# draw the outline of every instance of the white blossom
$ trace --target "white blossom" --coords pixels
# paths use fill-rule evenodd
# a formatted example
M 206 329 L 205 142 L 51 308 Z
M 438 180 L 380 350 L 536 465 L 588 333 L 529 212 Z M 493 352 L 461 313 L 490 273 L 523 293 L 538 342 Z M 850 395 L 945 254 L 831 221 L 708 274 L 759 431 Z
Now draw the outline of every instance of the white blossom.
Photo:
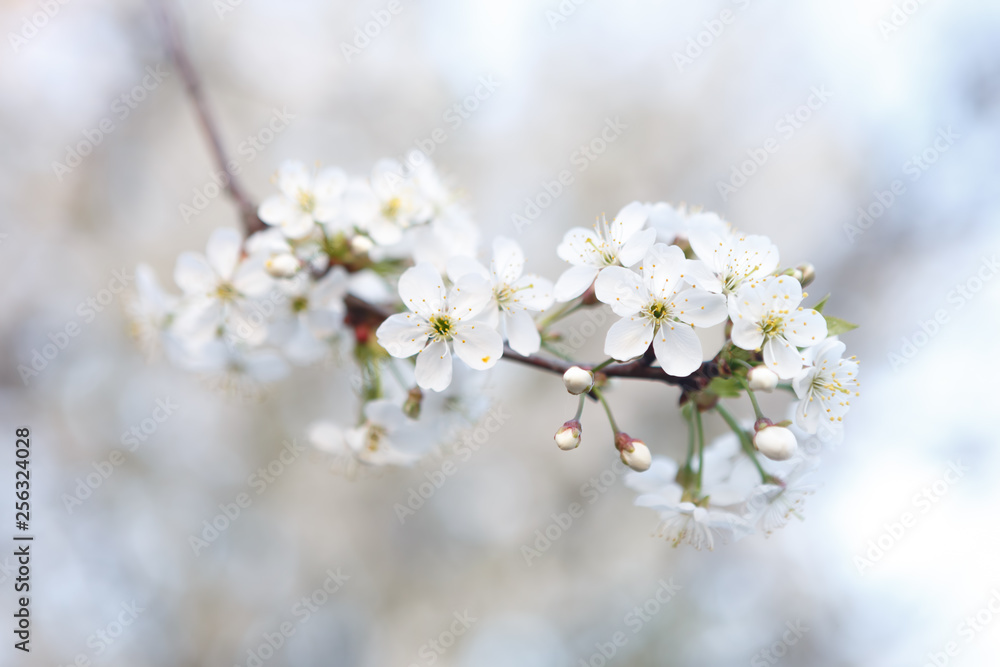
M 484 370 L 496 364 L 503 352 L 502 337 L 484 321 L 475 319 L 493 299 L 493 292 L 488 282 L 477 274 L 465 274 L 450 290 L 446 290 L 441 275 L 429 264 L 419 264 L 405 271 L 399 281 L 399 293 L 404 305 L 411 311 L 390 316 L 377 330 L 378 341 L 393 357 L 404 358 L 417 355 L 415 375 L 419 387 L 440 391 L 450 385 L 452 374 L 452 350 L 468 365 L 477 370 Z
M 261 343 L 265 338 L 267 331 L 263 316 L 255 306 L 254 299 L 262 296 L 275 285 L 273 280 L 264 270 L 263 261 L 257 258 L 241 258 L 241 238 L 234 229 L 217 229 L 209 238 L 205 255 L 185 251 L 178 258 L 174 274 L 175 281 L 184 293 L 184 301 L 177 318 L 176 326 L 178 333 L 194 338 L 206 339 L 222 335 L 236 335 L 252 345 Z
M 693 327 L 709 327 L 720 323 L 727 318 L 725 298 L 702 289 L 691 274 L 699 263 L 686 259 L 679 247 L 655 244 L 646 255 L 637 273 L 621 267 L 610 267 L 601 272 L 595 285 L 596 296 L 622 318 L 611 327 L 606 337 L 605 353 L 621 362 L 642 355 L 652 343 L 657 360 L 666 373 L 680 377 L 687 376 L 702 364 L 702 345 Z
M 752 532 L 750 524 L 739 515 L 725 510 L 698 505 L 684 498 L 684 490 L 675 480 L 678 468 L 675 462 L 664 457 L 655 457 L 647 472 L 626 474 L 626 484 L 642 494 L 634 501 L 637 506 L 648 507 L 659 512 L 661 522 L 657 533 L 675 547 L 682 543 L 687 543 L 697 549 L 706 548 L 711 551 L 717 542 L 724 543 L 737 540 Z
M 285 161 L 278 170 L 277 183 L 280 193 L 264 200 L 257 211 L 260 218 L 265 224 L 278 226 L 289 239 L 303 239 L 314 232 L 316 223 L 331 223 L 342 213 L 342 199 L 347 183 L 346 174 L 339 168 L 326 168 L 313 175 L 303 163 L 295 161 Z
M 311 424 L 307 439 L 318 449 L 339 458 L 349 458 L 359 463 L 374 466 L 396 465 L 408 467 L 425 455 L 433 442 L 418 422 L 407 417 L 400 406 L 388 400 L 379 399 L 367 403 L 364 410 L 365 420 L 361 426 L 344 430 L 332 422 L 322 421 Z
M 734 295 L 746 284 L 753 285 L 775 272 L 779 263 L 779 253 L 777 248 L 767 237 L 755 235 L 745 235 L 734 230 L 713 214 L 705 214 L 691 224 L 688 233 L 688 239 L 692 249 L 714 275 L 714 279 L 710 284 L 707 280 L 704 287 L 710 291 Z
M 844 343 L 831 338 L 808 351 L 811 362 L 791 383 L 799 400 L 795 413 L 795 423 L 809 434 L 816 433 L 822 420 L 837 428 L 850 406 L 851 397 L 859 395 L 857 381 L 859 366 L 855 358 L 842 359 L 845 349 Z
M 475 274 L 492 283 L 493 297 L 480 316 L 493 327 L 498 327 L 502 335 L 509 340 L 511 348 L 521 354 L 531 355 L 540 349 L 540 335 L 530 312 L 540 312 L 552 305 L 552 282 L 535 274 L 524 274 L 524 254 L 517 242 L 504 237 L 497 237 L 493 243 L 493 257 L 489 269 L 469 257 L 455 257 L 448 263 L 448 276 L 454 283 L 466 275 Z
M 736 296 L 729 301 L 730 316 L 733 322 L 732 340 L 735 345 L 745 350 L 756 350 L 763 347 L 763 358 L 766 365 L 782 379 L 790 379 L 799 373 L 803 366 L 803 361 L 796 347 L 810 347 L 820 343 L 827 337 L 827 323 L 818 311 L 798 307 L 803 298 L 800 282 L 788 276 L 777 276 L 769 278 L 758 285 L 745 284 Z
M 563 302 L 571 300 L 583 294 L 591 285 L 604 267 L 615 266 L 629 267 L 640 261 L 655 241 L 656 231 L 651 229 L 643 229 L 647 217 L 643 204 L 634 201 L 622 209 L 609 224 L 603 216 L 594 226 L 592 231 L 581 227 L 570 229 L 557 249 L 558 256 L 574 266 L 562 274 L 555 285 L 555 299 Z

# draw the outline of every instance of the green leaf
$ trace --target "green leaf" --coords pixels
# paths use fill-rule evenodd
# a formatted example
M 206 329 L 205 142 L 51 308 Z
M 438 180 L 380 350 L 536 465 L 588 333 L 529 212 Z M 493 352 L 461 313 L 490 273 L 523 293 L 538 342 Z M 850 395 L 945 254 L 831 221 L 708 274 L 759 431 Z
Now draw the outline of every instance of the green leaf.
M 820 300 L 814 307 L 813 305 L 813 310 L 822 313 L 824 308 L 831 296 L 831 294 L 828 294 Z
M 824 315 L 827 323 L 828 331 L 828 336 L 839 335 L 857 329 L 859 325 L 851 323 L 845 320 L 838 318 Z
M 707 390 L 723 398 L 732 398 L 739 397 L 742 392 L 742 388 L 738 379 L 733 377 L 725 378 L 717 377 L 712 379 Z

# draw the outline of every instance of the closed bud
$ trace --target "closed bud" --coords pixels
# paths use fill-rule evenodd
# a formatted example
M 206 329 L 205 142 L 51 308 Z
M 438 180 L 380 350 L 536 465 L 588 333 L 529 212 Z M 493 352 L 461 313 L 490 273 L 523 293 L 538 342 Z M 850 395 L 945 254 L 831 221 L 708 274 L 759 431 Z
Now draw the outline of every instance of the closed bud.
M 778 375 L 764 366 L 756 366 L 748 372 L 747 378 L 750 389 L 754 391 L 760 391 L 768 393 L 772 392 L 777 386 L 779 379 Z
M 265 262 L 265 269 L 267 273 L 273 277 L 280 278 L 285 278 L 293 275 L 300 269 L 300 263 L 291 253 L 282 253 L 273 256 Z
M 568 392 L 574 395 L 579 395 L 588 392 L 593 388 L 595 379 L 593 373 L 577 366 L 573 366 L 564 373 L 563 378 L 565 386 Z
M 564 425 L 559 429 L 555 435 L 555 440 L 559 448 L 565 451 L 574 449 L 579 446 L 582 432 L 582 426 L 578 420 L 571 420 L 564 423 Z
M 352 252 L 356 254 L 366 254 L 372 249 L 374 245 L 371 239 L 366 236 L 357 235 L 353 237 L 350 242 Z
M 756 432 L 753 439 L 755 448 L 762 454 L 771 460 L 782 461 L 790 459 L 797 452 L 797 442 L 794 434 L 787 428 L 779 426 L 765 426 Z
M 633 438 L 622 432 L 616 435 L 615 442 L 615 446 L 619 449 L 621 461 L 628 467 L 637 472 L 643 472 L 649 469 L 653 460 L 649 449 L 643 441 Z
M 812 283 L 815 278 L 815 267 L 810 263 L 805 263 L 796 268 L 801 276 L 799 279 L 803 288 Z

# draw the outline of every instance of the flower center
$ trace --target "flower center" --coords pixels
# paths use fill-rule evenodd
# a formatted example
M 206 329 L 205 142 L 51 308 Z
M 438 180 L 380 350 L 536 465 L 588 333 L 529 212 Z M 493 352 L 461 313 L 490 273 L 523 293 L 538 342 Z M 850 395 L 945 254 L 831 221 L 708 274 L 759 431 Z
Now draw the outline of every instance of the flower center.
M 399 197 L 393 197 L 383 206 L 382 213 L 385 218 L 395 218 L 399 213 L 402 207 L 402 203 Z
M 660 301 L 655 301 L 644 308 L 643 313 L 647 318 L 659 323 L 670 318 L 671 316 L 671 311 L 667 303 Z
M 434 340 L 448 340 L 453 337 L 455 330 L 455 325 L 451 318 L 446 315 L 434 315 L 429 320 L 433 333 Z
M 386 433 L 386 430 L 380 426 L 374 424 L 370 424 L 367 430 L 365 441 L 365 447 L 367 450 L 372 452 L 377 451 L 381 440 Z
M 299 190 L 297 198 L 300 208 L 306 212 L 313 212 L 315 205 L 315 197 L 311 192 L 304 190 Z
M 304 296 L 299 296 L 292 299 L 291 304 L 291 308 L 293 312 L 298 313 L 305 311 L 308 307 L 309 303 L 308 298 Z
M 239 295 L 238 291 L 230 284 L 224 281 L 217 286 L 216 293 L 217 298 L 223 301 L 234 301 Z
M 783 329 L 783 318 L 772 314 L 769 314 L 760 322 L 759 327 L 764 336 L 769 338 L 780 334 Z

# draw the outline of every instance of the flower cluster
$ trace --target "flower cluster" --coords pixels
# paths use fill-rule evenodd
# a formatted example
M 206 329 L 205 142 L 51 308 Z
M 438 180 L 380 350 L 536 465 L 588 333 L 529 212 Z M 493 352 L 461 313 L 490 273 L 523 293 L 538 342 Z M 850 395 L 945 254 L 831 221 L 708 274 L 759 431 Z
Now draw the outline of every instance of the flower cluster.
M 476 421 L 485 409 L 481 378 L 504 356 L 562 375 L 568 392 L 578 397 L 577 413 L 555 433 L 560 449 L 575 450 L 583 439 L 582 412 L 588 398 L 600 403 L 613 429 L 616 454 L 633 470 L 628 483 L 641 493 L 636 504 L 658 510 L 666 539 L 706 547 L 750 533 L 755 525 L 769 533 L 799 510 L 818 449 L 798 444 L 835 438 L 857 388 L 858 366 L 838 337 L 854 326 L 823 314 L 827 299 L 806 307 L 804 287 L 814 279 L 811 265 L 781 269 L 778 250 L 766 237 L 743 234 L 714 214 L 661 204 L 630 203 L 612 218 L 569 230 L 555 253 L 570 266 L 555 282 L 526 270 L 524 252 L 514 240 L 498 236 L 481 256 L 478 230 L 471 217 L 424 156 L 416 152 L 403 163 L 383 159 L 366 178 L 351 177 L 338 168 L 310 169 L 298 162 L 283 163 L 276 176 L 277 193 L 263 201 L 257 213 L 263 227 L 245 239 L 229 228 L 212 232 L 205 253 L 184 252 L 173 270 L 179 295 L 164 291 L 147 265 L 137 268 L 138 298 L 130 311 L 138 339 L 183 368 L 230 379 L 227 385 L 281 380 L 293 367 L 338 359 L 348 365 L 359 402 L 356 421 L 347 426 L 343 415 L 317 421 L 308 429 L 312 444 L 351 467 L 412 464 L 433 449 L 452 429 Z M 678 464 L 617 427 L 607 395 L 609 377 L 655 379 L 680 388 L 680 406 L 690 434 L 685 462 Z M 617 318 L 605 335 L 606 361 L 591 365 L 561 358 L 556 349 L 559 322 L 581 309 L 607 307 Z M 774 422 L 762 414 L 756 395 L 778 390 L 796 396 L 789 420 Z M 721 401 L 747 395 L 757 417 L 750 425 L 738 422 Z M 719 414 L 733 435 L 706 445 L 703 413 Z M 707 355 L 703 343 L 708 328 L 725 336 L 720 350 Z

